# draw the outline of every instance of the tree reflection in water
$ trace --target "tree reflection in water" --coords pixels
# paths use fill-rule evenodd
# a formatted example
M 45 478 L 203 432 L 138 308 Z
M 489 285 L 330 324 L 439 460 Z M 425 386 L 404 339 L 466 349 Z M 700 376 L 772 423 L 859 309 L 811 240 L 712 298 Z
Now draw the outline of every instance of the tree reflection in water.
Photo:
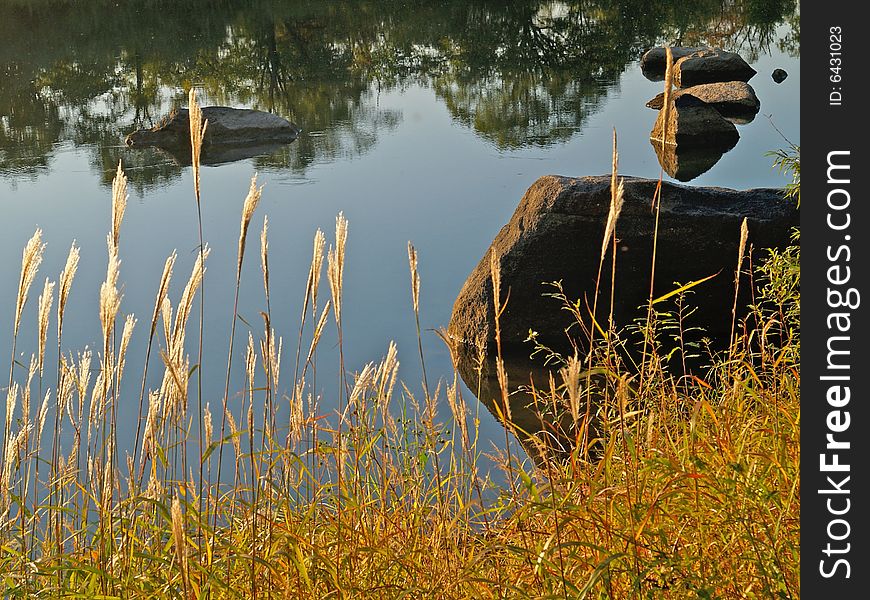
M 121 155 L 129 165 L 130 184 L 140 191 L 179 176 L 182 167 L 158 152 L 132 153 L 122 146 L 123 135 L 137 127 L 148 126 L 184 101 L 190 84 L 200 86 L 208 103 L 250 107 L 275 112 L 300 125 L 306 133 L 291 145 L 255 159 L 257 169 L 288 169 L 301 175 L 314 163 L 365 153 L 376 144 L 380 134 L 397 126 L 403 115 L 378 107 L 377 92 L 420 84 L 431 87 L 455 119 L 500 148 L 543 146 L 568 141 L 600 106 L 608 90 L 647 47 L 663 42 L 685 45 L 712 44 L 741 52 L 750 60 L 773 45 L 795 56 L 799 46 L 799 12 L 796 0 L 701 1 L 687 5 L 653 1 L 527 0 L 504 2 L 417 2 L 346 0 L 336 3 L 222 0 L 113 2 L 97 0 L 84 4 L 64 0 L 8 0 L 0 9 L 0 174 L 7 177 L 35 177 L 50 164 L 57 145 L 67 143 L 88 149 L 92 165 L 107 186 Z

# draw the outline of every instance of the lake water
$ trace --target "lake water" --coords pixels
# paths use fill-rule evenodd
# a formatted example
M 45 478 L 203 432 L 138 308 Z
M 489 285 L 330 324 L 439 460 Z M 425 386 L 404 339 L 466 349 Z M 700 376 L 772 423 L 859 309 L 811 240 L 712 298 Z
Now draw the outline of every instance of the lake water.
M 648 137 L 657 113 L 643 105 L 663 87 L 642 77 L 637 59 L 656 44 L 711 44 L 738 52 L 759 72 L 750 82 L 762 104 L 753 122 L 739 126 L 740 142 L 690 185 L 777 188 L 788 182 L 764 153 L 799 142 L 799 16 L 796 2 L 701 2 L 651 13 L 649 2 L 268 2 L 203 1 L 122 3 L 14 0 L 0 7 L 0 346 L 0 365 L 9 365 L 16 292 L 23 246 L 38 227 L 48 245 L 25 312 L 16 357 L 24 365 L 36 348 L 35 304 L 46 276 L 56 281 L 73 239 L 81 248 L 82 260 L 67 309 L 63 351 L 100 348 L 99 287 L 105 276 L 106 236 L 110 226 L 111 179 L 120 159 L 130 180 L 130 200 L 121 233 L 122 313 L 138 317 L 118 417 L 123 432 L 133 432 L 150 314 L 164 260 L 175 249 L 179 254 L 171 297 L 175 303 L 197 254 L 197 225 L 191 171 L 160 152 L 126 149 L 122 138 L 136 127 L 154 123 L 174 106 L 185 105 L 187 88 L 197 86 L 202 103 L 254 108 L 278 113 L 302 127 L 301 137 L 278 152 L 202 169 L 203 236 L 212 249 L 205 281 L 204 398 L 216 407 L 223 395 L 241 205 L 254 172 L 266 187 L 252 223 L 243 281 L 231 395 L 242 386 L 242 350 L 249 323 L 259 335 L 264 302 L 256 248 L 264 216 L 268 214 L 274 327 L 284 340 L 286 373 L 291 372 L 313 236 L 320 227 L 332 241 L 336 214 L 342 211 L 349 221 L 344 304 L 344 357 L 349 373 L 383 357 L 391 340 L 399 345 L 400 377 L 413 392 L 421 380 L 406 247 L 410 240 L 419 251 L 423 345 L 429 382 L 453 379 L 448 352 L 432 330 L 447 325 L 456 294 L 533 181 L 545 174 L 577 176 L 609 173 L 612 129 L 618 130 L 621 174 L 657 179 L 661 169 Z M 334 408 L 337 355 L 335 329 L 330 325 L 320 348 L 318 389 L 325 414 Z M 481 429 L 486 444 L 504 445 L 503 430 L 484 410 Z M 770 76 L 775 67 L 785 69 L 789 78 L 777 85 Z M 46 361 L 55 365 L 56 352 L 50 340 Z M 27 368 L 15 366 L 15 379 L 23 383 Z M 160 384 L 156 362 L 151 386 Z

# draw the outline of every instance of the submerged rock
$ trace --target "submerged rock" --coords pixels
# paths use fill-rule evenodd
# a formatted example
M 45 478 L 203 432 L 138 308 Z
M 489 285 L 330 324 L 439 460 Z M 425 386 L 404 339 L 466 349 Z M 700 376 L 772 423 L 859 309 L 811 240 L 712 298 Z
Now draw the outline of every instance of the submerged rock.
M 742 124 L 751 121 L 760 109 L 760 103 L 753 89 L 748 83 L 740 81 L 733 81 L 695 85 L 691 87 L 675 90 L 672 96 L 675 100 L 685 95 L 691 95 L 716 109 L 723 116 L 727 118 L 737 118 Z M 660 93 L 646 104 L 645 106 L 659 110 L 663 107 L 664 94 Z
M 788 74 L 786 71 L 780 68 L 776 68 L 772 73 L 771 76 L 775 83 L 779 84 L 783 82 L 787 78 Z
M 530 353 L 529 332 L 537 332 L 536 340 L 553 348 L 572 353 L 572 344 L 565 332 L 570 325 L 573 340 L 582 350 L 585 342 L 574 319 L 559 300 L 544 296 L 556 291 L 547 283 L 561 281 L 568 300 L 579 301 L 585 319 L 593 306 L 603 233 L 610 203 L 610 175 L 578 178 L 542 176 L 526 192 L 509 222 L 503 227 L 464 284 L 454 304 L 448 332 L 458 358 L 476 359 L 479 344 L 491 354 L 495 338 L 490 255 L 494 254 L 500 265 L 502 294 L 507 303 L 499 324 L 504 352 Z M 676 288 L 675 282 L 687 283 L 715 275 L 712 279 L 695 287 L 691 300 L 697 307 L 690 324 L 703 328 L 714 344 L 727 344 L 730 331 L 733 289 L 741 222 L 748 217 L 749 241 L 756 249 L 788 246 L 791 227 L 798 226 L 798 211 L 779 189 L 756 189 L 741 191 L 721 188 L 689 187 L 663 182 L 658 236 L 654 295 L 658 297 Z M 648 301 L 655 215 L 650 208 L 658 180 L 624 178 L 624 206 L 615 230 L 618 241 L 613 317 L 616 325 L 621 328 L 646 313 L 641 307 Z M 610 253 L 601 276 L 597 320 L 606 324 L 610 307 Z M 749 304 L 748 286 L 742 286 L 738 307 Z
M 739 139 L 739 134 L 734 124 L 723 117 L 715 108 L 692 95 L 686 94 L 674 98 L 668 116 L 668 124 L 666 133 L 664 129 L 665 110 L 661 110 L 649 138 L 661 143 L 663 136 L 666 135 L 665 143 L 680 146 L 684 148 L 695 147 L 733 147 Z
M 296 125 L 278 115 L 256 110 L 213 106 L 202 108 L 203 118 L 208 121 L 204 139 L 204 146 L 215 145 L 249 145 L 291 142 L 298 137 L 300 130 Z M 189 110 L 184 108 L 177 108 L 151 129 L 136 131 L 128 135 L 125 141 L 128 146 L 156 146 L 170 148 L 190 146 Z

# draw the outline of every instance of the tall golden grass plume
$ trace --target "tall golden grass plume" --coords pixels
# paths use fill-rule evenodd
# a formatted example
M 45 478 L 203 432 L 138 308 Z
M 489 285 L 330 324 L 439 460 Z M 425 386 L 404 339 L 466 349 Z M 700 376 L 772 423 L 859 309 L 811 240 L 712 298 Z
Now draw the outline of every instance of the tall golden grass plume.
M 311 301 L 312 310 L 316 310 L 317 300 L 323 260 L 326 243 L 325 235 L 322 230 L 317 229 L 314 239 L 312 259 L 309 272 L 308 282 L 306 286 L 306 297 L 305 302 L 307 306 L 309 296 Z M 315 318 L 317 313 L 312 313 Z
M 46 278 L 43 291 L 38 300 L 38 366 L 40 378 L 43 376 L 44 368 L 44 362 L 50 314 L 54 296 L 55 283 Z
M 108 259 L 106 277 L 100 288 L 99 315 L 103 333 L 104 345 L 108 344 L 109 336 L 114 326 L 114 321 L 120 308 L 121 298 L 117 285 L 119 276 L 120 260 L 111 234 L 107 235 Z
M 603 262 L 611 239 L 614 234 L 616 225 L 624 203 L 624 182 L 623 178 L 618 178 L 618 158 L 617 135 L 614 127 L 613 134 L 612 165 L 611 184 L 611 199 L 601 248 L 600 259 Z
M 120 384 L 125 366 L 127 352 L 137 320 L 133 314 L 126 316 L 122 332 L 121 341 L 118 353 L 118 357 L 116 367 L 116 379 L 118 384 Z
M 327 301 L 316 324 L 305 363 L 306 366 L 311 363 L 316 349 L 325 327 L 328 317 L 331 301 Z
M 376 386 L 378 399 L 383 402 L 389 402 L 397 379 L 399 365 L 397 347 L 394 341 L 390 341 L 387 353 L 384 359 L 380 364 L 376 376 Z
M 201 286 L 206 268 L 205 263 L 210 254 L 210 247 L 206 244 L 201 252 L 197 256 L 195 262 L 188 280 L 180 298 L 176 311 L 175 319 L 172 333 L 173 347 L 178 350 L 183 347 L 187 323 L 192 309 L 194 299 L 197 292 Z
M 739 274 L 742 268 L 742 264 L 744 259 L 746 245 L 748 238 L 748 218 L 743 218 L 741 226 L 738 252 L 737 275 L 739 279 Z
M 341 324 L 342 293 L 343 295 L 343 275 L 345 256 L 345 250 L 348 227 L 348 222 L 341 211 L 336 217 L 335 238 L 335 248 L 330 246 L 327 255 L 327 273 L 333 300 L 332 304 L 335 317 L 337 323 Z
M 16 304 L 13 337 L 16 337 L 19 329 L 23 308 L 27 301 L 28 293 L 37 273 L 43 259 L 44 250 L 46 246 L 42 241 L 42 229 L 36 229 L 36 231 L 26 244 L 22 254 L 21 272 L 16 299 Z
M 575 428 L 579 425 L 581 419 L 580 412 L 582 397 L 583 387 L 581 382 L 582 360 L 575 354 L 568 359 L 566 366 L 560 370 L 560 374 L 563 381 L 564 387 L 567 393 L 568 406 Z
M 412 293 L 413 307 L 416 314 L 419 310 L 420 278 L 418 271 L 418 256 L 416 250 L 410 241 L 408 243 L 408 253 L 409 265 L 412 282 Z
M 185 587 L 187 587 L 187 551 L 184 530 L 184 518 L 182 514 L 181 504 L 177 493 L 172 500 L 170 514 L 171 512 L 171 526 L 172 530 L 173 544 L 181 573 L 184 580 Z
M 163 304 L 163 302 L 167 297 L 175 263 L 177 258 L 177 254 L 174 250 L 165 261 L 158 287 L 158 291 L 155 300 L 155 307 L 152 322 L 156 322 L 158 314 Z
M 253 397 L 256 368 L 256 353 L 252 335 L 250 331 L 248 334 L 248 343 L 246 347 L 245 361 L 246 373 L 248 385 L 248 392 L 252 398 Z
M 211 444 L 213 435 L 213 421 L 209 402 L 206 402 L 203 418 L 204 424 L 204 434 L 205 442 L 207 445 Z
M 58 303 L 57 311 L 58 317 L 58 335 L 60 336 L 62 332 L 63 318 L 74 278 L 76 274 L 80 258 L 80 250 L 74 240 L 70 248 L 65 265 L 61 273 L 59 280 Z
M 13 381 L 12 385 L 7 388 L 5 420 L 4 429 L 4 439 L 10 435 L 19 392 L 19 384 Z
M 119 243 L 121 225 L 126 209 L 128 199 L 127 188 L 127 178 L 123 170 L 121 161 L 119 160 L 117 171 L 112 183 L 111 227 L 113 247 L 117 250 Z
M 192 86 L 189 91 L 188 98 L 189 123 L 192 166 L 194 186 L 194 190 L 197 203 L 200 203 L 200 172 L 201 154 L 204 138 L 208 123 L 207 120 L 203 120 L 202 111 L 197 99 L 196 89 Z
M 238 251 L 237 274 L 240 277 L 242 267 L 248 228 L 252 217 L 261 197 L 263 186 L 257 187 L 257 175 L 256 173 L 251 177 L 250 187 L 243 204 L 240 226 L 240 233 L 238 245 Z
M 25 424 L 30 423 L 31 411 L 31 405 L 32 383 L 35 376 L 38 371 L 39 365 L 38 359 L 35 355 L 31 355 L 26 382 L 22 389 L 22 407 L 21 422 Z
M 268 217 L 267 214 L 264 218 L 260 238 L 260 250 L 261 268 L 263 276 L 264 289 L 268 304 L 269 292 L 269 283 L 270 277 L 268 257 Z
M 349 399 L 348 407 L 357 407 L 360 400 L 364 397 L 365 393 L 372 384 L 376 373 L 373 363 L 370 362 L 365 365 L 360 373 L 356 377 Z M 349 408 L 350 412 L 355 409 Z

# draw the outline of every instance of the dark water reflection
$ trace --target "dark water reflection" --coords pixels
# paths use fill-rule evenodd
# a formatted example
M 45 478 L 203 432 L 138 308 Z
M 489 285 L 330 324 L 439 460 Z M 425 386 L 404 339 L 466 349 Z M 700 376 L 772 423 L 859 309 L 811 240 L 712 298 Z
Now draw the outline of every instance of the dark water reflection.
M 304 2 L 199 0 L 182 3 L 159 0 L 124 3 L 94 1 L 83 5 L 62 0 L 13 0 L 0 7 L 0 64 L 4 84 L 0 89 L 0 173 L 8 177 L 28 177 L 48 169 L 57 145 L 67 141 L 89 150 L 92 165 L 107 184 L 120 156 L 139 165 L 132 180 L 140 190 L 172 179 L 179 170 L 159 157 L 130 155 L 118 142 L 134 128 L 151 125 L 184 100 L 190 84 L 200 85 L 208 102 L 257 108 L 278 113 L 301 125 L 306 133 L 289 151 L 261 155 L 257 169 L 288 169 L 301 174 L 313 163 L 366 153 L 383 133 L 396 127 L 403 115 L 377 107 L 379 92 L 420 84 L 432 87 L 457 121 L 502 149 L 551 145 L 568 140 L 582 129 L 589 115 L 598 111 L 613 83 L 645 49 L 663 39 L 684 45 L 706 42 L 741 51 L 750 61 L 772 46 L 796 55 L 799 39 L 795 1 L 742 0 L 724 5 L 715 0 L 684 5 L 642 1 L 403 2 L 385 1 Z M 776 28 L 785 20 L 793 31 L 777 38 Z

